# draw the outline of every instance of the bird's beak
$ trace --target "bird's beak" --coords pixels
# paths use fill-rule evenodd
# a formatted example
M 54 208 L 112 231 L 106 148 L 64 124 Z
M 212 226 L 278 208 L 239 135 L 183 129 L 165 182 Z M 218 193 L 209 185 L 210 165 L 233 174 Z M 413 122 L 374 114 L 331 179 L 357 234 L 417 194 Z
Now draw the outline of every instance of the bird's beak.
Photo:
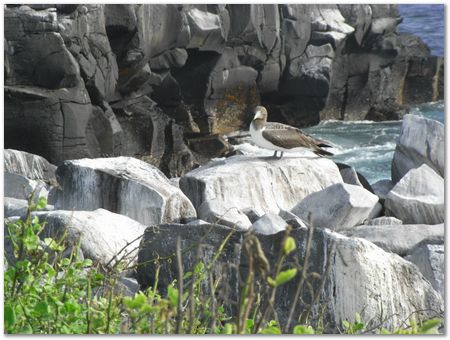
M 263 115 L 262 115 L 261 111 L 257 111 L 253 119 L 253 120 L 262 119 L 263 119 Z

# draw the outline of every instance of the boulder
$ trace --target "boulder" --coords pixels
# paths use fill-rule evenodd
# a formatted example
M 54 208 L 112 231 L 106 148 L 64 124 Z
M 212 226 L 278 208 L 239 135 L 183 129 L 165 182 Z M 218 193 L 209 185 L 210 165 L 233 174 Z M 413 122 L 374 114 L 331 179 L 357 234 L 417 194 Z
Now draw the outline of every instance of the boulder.
M 28 201 L 23 199 L 19 199 L 8 197 L 4 197 L 4 218 L 6 218 L 14 216 L 25 216 L 28 210 Z M 54 210 L 54 209 L 53 205 L 47 205 L 44 210 L 49 211 Z
M 247 229 L 253 224 L 248 216 L 252 210 L 258 217 L 270 212 L 277 214 L 281 209 L 290 210 L 300 201 L 309 194 L 324 189 L 332 184 L 343 182 L 337 167 L 331 160 L 323 158 L 297 158 L 285 156 L 280 160 L 276 160 L 270 157 L 254 157 L 237 155 L 223 160 L 214 161 L 190 172 L 180 178 L 180 188 L 192 202 L 198 213 L 199 218 L 212 223 L 218 223 L 232 226 L 236 225 L 240 228 Z
M 179 237 L 182 264 L 184 273 L 193 272 L 196 264 L 202 261 L 206 267 L 215 261 L 213 269 L 216 274 L 221 273 L 231 285 L 234 293 L 238 287 L 238 280 L 233 280 L 235 268 L 232 267 L 239 265 L 241 246 L 243 234 L 228 227 L 210 224 L 193 225 L 171 224 L 164 224 L 147 228 L 141 241 L 138 256 L 137 279 L 143 289 L 153 286 L 157 267 L 159 267 L 158 287 L 163 291 L 177 276 L 178 270 L 176 257 L 177 241 Z M 224 247 L 216 260 L 212 260 L 223 243 Z M 229 237 L 228 241 L 224 242 Z
M 255 222 L 254 222 L 250 228 L 250 230 L 256 233 L 261 234 L 268 235 L 277 233 L 286 229 L 287 225 L 286 221 L 281 217 L 271 212 L 265 214 Z
M 186 220 L 197 217 L 194 208 L 186 196 L 177 188 L 171 184 L 161 171 L 149 164 L 130 157 L 119 157 L 115 158 L 85 159 L 67 161 L 58 168 L 56 173 L 60 184 L 62 188 L 62 192 L 55 206 L 59 209 L 92 210 L 103 208 L 127 216 L 147 225 Z
M 404 116 L 400 133 L 399 141 L 397 144 L 392 163 L 392 181 L 396 183 L 410 170 L 418 167 L 424 163 L 426 164 L 443 177 L 444 173 L 444 125 L 437 121 L 411 114 Z
M 394 187 L 394 185 L 391 180 L 390 180 L 384 179 L 386 180 L 380 180 L 371 185 L 372 188 L 374 192 L 379 198 L 382 203 L 385 199 L 390 190 Z
M 43 157 L 22 151 L 10 149 L 4 149 L 4 172 L 20 175 L 29 179 L 42 181 L 49 185 L 57 185 L 56 175 L 55 177 L 56 166 L 50 163 Z
M 362 238 L 372 242 L 386 251 L 395 253 L 399 255 L 403 256 L 410 252 L 416 246 L 420 243 L 425 242 L 431 243 L 434 242 L 444 242 L 444 224 L 431 225 L 419 224 L 405 224 L 401 225 L 397 224 L 391 225 L 370 225 L 358 226 L 345 232 L 347 236 Z
M 444 299 L 445 287 L 445 279 L 444 244 L 422 244 L 411 250 L 409 254 L 405 259 L 415 264 L 420 270 L 425 277 L 429 280 L 432 285 L 441 295 Z
M 374 193 L 374 191 L 369 183 L 364 176 L 356 171 L 355 168 L 346 164 L 340 163 L 336 163 L 336 164 L 339 168 L 340 173 L 343 179 L 344 183 L 355 185 L 358 185 L 364 188 L 372 193 Z
M 336 183 L 320 191 L 313 193 L 306 197 L 290 211 L 315 227 L 332 229 L 337 231 L 351 228 L 376 215 L 380 208 L 378 204 L 378 197 L 363 188 L 359 186 L 343 183 Z
M 85 258 L 89 258 L 107 267 L 111 267 L 119 260 L 124 260 L 130 266 L 135 265 L 138 246 L 146 227 L 140 223 L 125 216 L 113 213 L 103 209 L 98 209 L 93 211 L 71 211 L 57 210 L 49 212 L 34 212 L 32 216 L 38 216 L 40 223 L 46 223 L 46 226 L 40 236 L 42 238 L 48 237 L 59 238 L 65 233 L 67 233 L 66 240 L 68 244 L 74 246 L 80 239 L 80 246 Z
M 138 293 L 139 289 L 139 284 L 138 284 L 136 279 L 131 278 L 127 277 L 120 277 L 118 280 L 114 289 L 115 294 L 122 295 L 120 296 L 134 297 L 135 294 Z
M 340 325 L 343 320 L 354 320 L 355 313 L 361 313 L 362 320 L 368 320 L 369 327 L 379 323 L 381 318 L 383 327 L 390 328 L 398 327 L 413 313 L 419 313 L 420 318 L 429 318 L 438 313 L 443 313 L 443 300 L 413 264 L 394 254 L 388 253 L 366 240 L 346 237 L 326 229 L 313 229 L 311 239 L 310 256 L 306 266 L 308 275 L 305 284 L 313 290 L 313 296 L 307 288 L 301 290 L 297 307 L 293 314 L 299 317 L 308 311 L 309 304 L 314 304 L 313 308 L 309 309 L 308 320 L 314 323 L 320 319 L 330 330 Z M 143 238 L 139 252 L 138 281 L 142 287 L 151 287 L 154 283 L 156 266 L 159 265 L 159 287 L 164 288 L 177 277 L 176 250 L 179 237 L 183 272 L 193 272 L 197 263 L 202 261 L 207 269 L 210 264 L 214 275 L 220 275 L 221 280 L 216 289 L 218 295 L 225 299 L 236 299 L 240 293 L 239 282 L 243 282 L 248 275 L 250 256 L 258 263 L 254 273 L 256 281 L 266 281 L 278 259 L 285 233 L 284 231 L 269 235 L 254 235 L 214 225 L 191 226 L 172 224 L 167 224 L 147 229 Z M 278 319 L 283 326 L 286 322 L 301 275 L 296 275 L 292 280 L 284 284 L 276 293 L 274 308 Z M 305 228 L 292 230 L 290 235 L 296 240 L 297 248 L 285 260 L 291 264 L 298 262 L 304 265 L 307 239 L 309 231 Z M 214 263 L 211 262 L 221 244 L 223 248 Z M 261 296 L 263 304 L 267 296 L 262 292 Z
M 422 164 L 420 167 L 410 170 L 393 188 L 386 197 L 385 202 L 386 215 L 397 217 L 405 223 L 412 224 L 436 224 L 443 223 L 445 215 L 444 196 L 444 179 L 426 164 Z
M 34 201 L 37 201 L 41 197 L 47 198 L 49 193 L 48 186 L 41 180 L 33 180 L 17 174 L 11 173 L 4 173 L 4 196 L 24 200 L 28 200 L 34 192 Z

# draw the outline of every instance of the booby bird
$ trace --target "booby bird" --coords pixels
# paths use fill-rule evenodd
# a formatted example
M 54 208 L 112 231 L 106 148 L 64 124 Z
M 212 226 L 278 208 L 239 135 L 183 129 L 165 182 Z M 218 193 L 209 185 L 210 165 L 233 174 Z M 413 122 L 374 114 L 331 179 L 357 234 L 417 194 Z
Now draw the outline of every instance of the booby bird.
M 325 155 L 329 156 L 334 154 L 320 148 L 322 147 L 331 147 L 327 142 L 315 138 L 303 132 L 299 129 L 285 124 L 274 122 L 267 122 L 267 111 L 265 107 L 261 106 L 257 106 L 254 110 L 255 115 L 250 125 L 250 132 L 252 140 L 257 146 L 274 151 L 274 157 L 277 157 L 277 152 L 281 151 L 280 160 L 284 151 L 294 151 L 293 149 L 301 148 L 310 150 L 318 155 Z

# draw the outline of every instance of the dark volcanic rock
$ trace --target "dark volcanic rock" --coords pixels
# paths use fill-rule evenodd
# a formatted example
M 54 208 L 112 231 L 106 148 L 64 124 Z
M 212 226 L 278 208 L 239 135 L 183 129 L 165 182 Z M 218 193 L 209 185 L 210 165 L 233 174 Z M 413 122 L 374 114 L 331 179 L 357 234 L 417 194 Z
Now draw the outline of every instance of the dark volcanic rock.
M 247 128 L 251 118 L 250 109 L 261 102 L 270 109 L 272 119 L 300 127 L 315 124 L 324 119 L 400 119 L 407 110 L 407 105 L 443 98 L 444 59 L 430 56 L 429 48 L 416 36 L 396 33 L 401 19 L 396 5 L 262 4 L 219 4 L 215 5 L 165 4 L 47 5 L 31 4 L 26 6 L 10 5 L 5 6 L 5 146 L 40 154 L 56 164 L 68 159 L 106 155 L 133 155 L 149 158 L 168 175 L 181 174 L 205 160 L 196 158 L 185 142 L 187 133 L 223 134 Z

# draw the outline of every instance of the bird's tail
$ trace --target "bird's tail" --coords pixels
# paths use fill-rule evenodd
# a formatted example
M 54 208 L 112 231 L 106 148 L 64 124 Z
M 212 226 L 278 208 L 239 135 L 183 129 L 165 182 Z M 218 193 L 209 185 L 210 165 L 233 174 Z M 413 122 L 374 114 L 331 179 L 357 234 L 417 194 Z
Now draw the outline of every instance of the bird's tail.
M 313 152 L 316 154 L 320 156 L 333 156 L 334 154 L 330 152 L 320 148 L 318 148 Z

